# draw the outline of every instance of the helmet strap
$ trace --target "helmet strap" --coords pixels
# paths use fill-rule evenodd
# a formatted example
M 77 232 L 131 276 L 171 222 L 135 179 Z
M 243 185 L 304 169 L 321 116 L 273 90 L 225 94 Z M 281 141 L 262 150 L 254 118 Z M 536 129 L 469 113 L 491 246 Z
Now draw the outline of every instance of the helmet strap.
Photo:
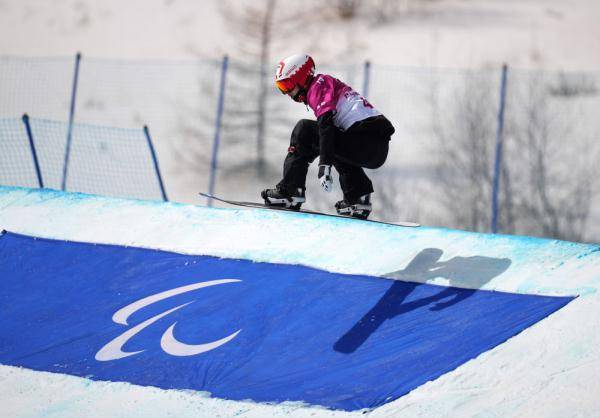
M 298 92 L 292 97 L 293 100 L 300 103 L 306 103 L 307 94 L 307 90 L 303 88 L 299 88 Z

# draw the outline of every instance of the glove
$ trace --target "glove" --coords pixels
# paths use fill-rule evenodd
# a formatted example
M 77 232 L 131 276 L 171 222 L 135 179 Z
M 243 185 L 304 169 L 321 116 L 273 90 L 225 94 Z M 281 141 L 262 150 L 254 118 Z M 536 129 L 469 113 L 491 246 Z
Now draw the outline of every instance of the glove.
M 322 188 L 325 192 L 333 192 L 333 178 L 331 174 L 331 165 L 319 165 L 319 169 L 318 174 L 319 181 Z

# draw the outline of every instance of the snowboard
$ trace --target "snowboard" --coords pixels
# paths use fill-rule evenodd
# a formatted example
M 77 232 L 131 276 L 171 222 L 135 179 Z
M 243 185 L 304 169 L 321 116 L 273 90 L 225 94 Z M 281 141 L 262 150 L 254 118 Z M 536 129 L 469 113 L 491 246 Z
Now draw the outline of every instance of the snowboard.
M 421 224 L 413 222 L 389 222 L 366 219 L 361 219 L 349 216 L 327 213 L 305 209 L 295 210 L 294 209 L 277 206 L 268 206 L 263 203 L 240 201 L 221 198 L 207 193 L 199 192 L 201 196 L 231 205 L 250 208 L 284 211 L 331 217 L 348 219 L 359 222 L 367 222 L 405 227 L 417 227 Z

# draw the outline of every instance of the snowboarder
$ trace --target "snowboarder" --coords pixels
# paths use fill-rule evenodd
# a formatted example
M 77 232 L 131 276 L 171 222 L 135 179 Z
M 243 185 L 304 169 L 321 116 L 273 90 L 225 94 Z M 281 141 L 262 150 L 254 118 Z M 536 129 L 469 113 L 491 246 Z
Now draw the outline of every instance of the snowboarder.
M 338 214 L 367 219 L 372 209 L 370 194 L 374 191 L 372 183 L 362 168 L 376 169 L 383 165 L 387 158 L 389 142 L 394 131 L 392 124 L 363 97 L 343 82 L 329 75 L 315 73 L 315 63 L 309 55 L 297 54 L 284 59 L 278 65 L 275 76 L 275 84 L 282 93 L 289 96 L 296 102 L 303 103 L 312 109 L 317 120 L 301 119 L 291 133 L 290 145 L 284 163 L 283 178 L 274 189 L 263 190 L 261 195 L 267 205 L 282 206 L 298 210 L 305 201 L 305 184 L 309 164 L 319 155 L 318 179 L 323 190 L 330 193 L 333 189 L 332 166 L 337 170 L 344 199 L 334 204 Z

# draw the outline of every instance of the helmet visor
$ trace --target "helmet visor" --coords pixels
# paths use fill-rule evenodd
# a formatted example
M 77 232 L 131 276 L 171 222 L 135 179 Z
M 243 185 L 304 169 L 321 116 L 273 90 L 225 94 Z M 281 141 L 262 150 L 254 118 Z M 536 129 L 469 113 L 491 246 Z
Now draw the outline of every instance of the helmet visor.
M 286 79 L 282 80 L 276 80 L 275 83 L 278 89 L 284 94 L 286 94 L 293 90 L 295 86 L 295 83 L 290 79 Z

